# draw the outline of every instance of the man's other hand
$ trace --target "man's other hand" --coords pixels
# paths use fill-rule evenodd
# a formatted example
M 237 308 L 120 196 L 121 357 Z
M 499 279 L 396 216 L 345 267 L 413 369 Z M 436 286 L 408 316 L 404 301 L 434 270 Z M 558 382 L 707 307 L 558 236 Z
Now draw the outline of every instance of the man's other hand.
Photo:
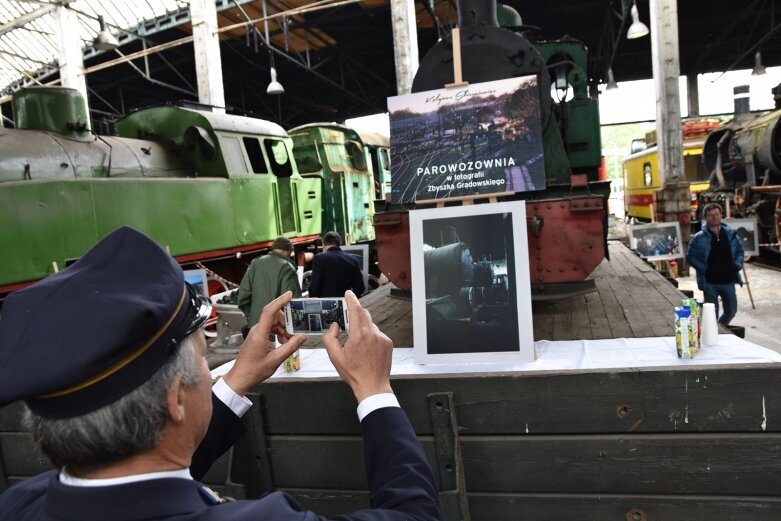
M 223 378 L 233 391 L 242 396 L 246 394 L 251 388 L 273 375 L 277 368 L 305 342 L 305 335 L 289 335 L 285 328 L 285 318 L 282 309 L 292 298 L 292 292 L 288 291 L 265 306 L 256 325 L 251 328 L 240 350 L 233 367 L 227 372 Z M 276 335 L 278 340 L 282 344 L 276 349 L 270 335 Z

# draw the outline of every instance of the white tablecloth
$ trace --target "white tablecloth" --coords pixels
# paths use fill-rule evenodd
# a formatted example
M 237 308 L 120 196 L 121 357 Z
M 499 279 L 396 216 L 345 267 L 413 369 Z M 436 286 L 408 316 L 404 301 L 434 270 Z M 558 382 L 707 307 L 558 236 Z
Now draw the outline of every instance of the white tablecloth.
M 418 365 L 414 362 L 414 348 L 394 348 L 391 375 L 529 371 L 586 370 L 593 369 L 716 365 L 770 363 L 781 363 L 781 354 L 731 335 L 719 335 L 719 345 L 703 347 L 694 359 L 682 360 L 677 358 L 674 337 L 626 338 L 615 339 L 560 341 L 537 341 L 535 347 L 538 355 L 536 361 L 523 363 L 475 363 Z M 281 367 L 271 378 L 302 378 L 339 377 L 330 361 L 324 348 L 300 350 L 301 358 L 301 371 L 286 374 Z M 212 370 L 212 377 L 221 376 L 233 365 L 233 360 Z

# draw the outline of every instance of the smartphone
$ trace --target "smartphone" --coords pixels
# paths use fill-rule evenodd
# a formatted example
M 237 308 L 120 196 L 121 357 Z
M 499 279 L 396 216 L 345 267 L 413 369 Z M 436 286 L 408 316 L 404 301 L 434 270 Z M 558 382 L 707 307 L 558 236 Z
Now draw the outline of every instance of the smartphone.
M 286 324 L 286 329 L 289 334 L 321 335 L 329 329 L 332 323 L 336 322 L 342 331 L 349 331 L 349 318 L 345 298 L 301 298 L 291 300 L 284 308 Z

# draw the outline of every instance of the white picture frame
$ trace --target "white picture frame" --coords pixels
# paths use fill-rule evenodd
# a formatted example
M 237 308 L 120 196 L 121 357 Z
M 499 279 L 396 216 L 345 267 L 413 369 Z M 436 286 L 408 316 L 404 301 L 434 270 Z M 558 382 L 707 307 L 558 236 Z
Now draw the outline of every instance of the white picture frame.
M 411 255 L 414 351 L 416 364 L 457 363 L 529 362 L 535 359 L 532 316 L 525 201 L 447 207 L 409 211 Z M 452 234 L 452 240 L 443 238 L 443 234 Z
M 755 256 L 759 256 L 759 247 L 758 228 L 756 219 L 750 218 L 724 218 L 723 222 L 729 226 L 736 233 L 742 244 L 744 249 L 744 255 Z
M 635 251 L 643 258 L 653 261 L 679 259 L 685 256 L 681 240 L 681 234 L 680 223 L 676 222 L 662 222 L 628 226 L 628 233 L 630 241 L 630 248 Z
M 186 270 L 183 270 L 185 281 L 189 283 L 200 293 L 204 296 L 209 297 L 209 292 L 207 274 L 204 269 L 190 269 Z
M 358 258 L 360 263 L 364 286 L 364 293 L 369 290 L 368 282 L 369 268 L 369 248 L 368 244 L 354 244 L 352 245 L 344 245 L 340 246 L 341 250 Z

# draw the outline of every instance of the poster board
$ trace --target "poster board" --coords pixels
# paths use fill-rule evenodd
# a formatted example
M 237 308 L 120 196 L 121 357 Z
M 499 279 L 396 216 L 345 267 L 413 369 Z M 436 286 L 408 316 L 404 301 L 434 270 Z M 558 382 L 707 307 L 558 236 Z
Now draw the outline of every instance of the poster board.
M 360 265 L 364 284 L 365 292 L 369 290 L 368 279 L 369 270 L 368 272 L 369 249 L 367 244 L 358 244 L 356 245 L 344 245 L 340 246 L 341 250 L 358 258 Z
M 388 98 L 390 130 L 392 202 L 396 204 L 477 197 L 545 189 L 545 181 L 540 104 L 536 76 L 525 76 L 451 88 L 420 92 Z
M 456 363 L 467 362 L 532 361 L 535 357 L 533 334 L 525 201 L 416 210 L 410 212 L 413 319 L 415 359 L 417 363 Z
M 630 248 L 638 253 L 641 257 L 651 261 L 676 259 L 684 257 L 683 248 L 681 242 L 681 231 L 679 222 L 662 222 L 627 226 L 630 242 Z
M 755 256 L 759 256 L 759 245 L 757 221 L 751 218 L 724 218 L 723 222 L 733 229 L 743 245 L 744 251 L 744 255 Z

